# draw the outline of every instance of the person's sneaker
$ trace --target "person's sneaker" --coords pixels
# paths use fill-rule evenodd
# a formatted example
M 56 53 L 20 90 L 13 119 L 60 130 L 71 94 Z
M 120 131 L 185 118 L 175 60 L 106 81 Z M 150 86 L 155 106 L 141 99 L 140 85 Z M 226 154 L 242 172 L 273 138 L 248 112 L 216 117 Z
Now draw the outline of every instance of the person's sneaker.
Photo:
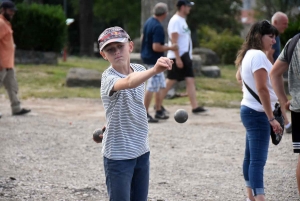
M 28 113 L 32 111 L 30 109 L 26 109 L 24 108 L 22 109 L 18 112 L 12 114 L 15 115 L 23 115 Z
M 161 107 L 161 111 L 162 111 L 166 114 L 170 114 L 169 111 L 167 111 L 162 105 Z M 156 110 L 156 106 L 154 104 L 154 110 Z
M 155 119 L 150 115 L 147 113 L 148 123 L 157 123 L 160 121 L 156 119 Z
M 164 120 L 169 118 L 169 116 L 165 114 L 166 113 L 162 110 L 158 111 L 156 111 L 155 117 L 156 119 L 160 119 Z
M 201 107 L 196 107 L 198 108 L 192 109 L 192 113 L 196 114 L 201 113 L 203 113 L 207 111 L 205 108 Z
M 285 129 L 286 133 L 292 133 L 292 125 L 290 122 L 289 124 L 285 126 Z

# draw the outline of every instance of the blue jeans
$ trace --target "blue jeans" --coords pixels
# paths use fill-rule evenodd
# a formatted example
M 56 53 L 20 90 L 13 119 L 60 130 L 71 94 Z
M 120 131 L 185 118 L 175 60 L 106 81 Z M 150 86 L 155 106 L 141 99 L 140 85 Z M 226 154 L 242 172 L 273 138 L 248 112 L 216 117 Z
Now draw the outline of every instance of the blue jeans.
M 125 160 L 112 160 L 104 157 L 104 165 L 106 180 L 107 189 L 110 201 L 147 201 L 148 194 L 149 180 L 149 170 L 150 164 L 149 159 L 150 151 L 137 158 Z
M 270 125 L 267 117 L 265 112 L 258 112 L 250 108 L 245 106 L 241 106 L 240 113 L 243 124 L 246 129 L 246 143 L 244 159 L 243 164 L 243 173 L 246 184 L 246 186 L 252 189 L 254 196 L 259 195 L 264 195 L 264 180 L 263 182 L 264 167 L 266 163 L 270 138 Z

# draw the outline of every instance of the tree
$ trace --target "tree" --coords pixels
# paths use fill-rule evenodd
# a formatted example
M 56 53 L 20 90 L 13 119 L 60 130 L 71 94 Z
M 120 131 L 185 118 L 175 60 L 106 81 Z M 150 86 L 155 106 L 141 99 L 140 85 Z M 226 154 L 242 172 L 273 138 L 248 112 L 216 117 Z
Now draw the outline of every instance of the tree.
M 80 55 L 85 56 L 93 56 L 94 52 L 93 53 L 94 47 L 94 41 L 93 22 L 93 0 L 79 0 L 79 18 L 80 38 Z
M 110 1 L 104 0 L 96 0 L 94 6 L 94 11 L 95 15 L 101 22 L 107 26 L 105 27 L 112 26 L 120 26 L 126 30 L 131 37 L 131 38 L 138 37 L 140 34 L 140 30 L 141 8 L 141 1 L 139 0 L 108 0 Z
M 261 19 L 265 18 L 266 19 L 271 19 L 274 13 L 278 11 L 284 12 L 285 13 L 290 16 L 293 14 L 293 8 L 298 8 L 298 7 L 300 4 L 300 0 L 257 0 L 256 3 L 257 5 L 255 9 L 256 11 L 256 18 Z

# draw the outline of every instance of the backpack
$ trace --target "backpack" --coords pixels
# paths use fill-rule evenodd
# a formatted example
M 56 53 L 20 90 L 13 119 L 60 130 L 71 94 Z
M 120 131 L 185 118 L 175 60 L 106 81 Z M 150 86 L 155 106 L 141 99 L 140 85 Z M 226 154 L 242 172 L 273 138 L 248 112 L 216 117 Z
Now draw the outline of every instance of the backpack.
M 284 57 L 287 59 L 288 63 L 289 64 L 290 64 L 293 54 L 293 52 L 298 41 L 299 41 L 300 37 L 300 33 L 298 33 L 298 34 L 294 36 L 286 46 L 285 49 L 284 53 Z

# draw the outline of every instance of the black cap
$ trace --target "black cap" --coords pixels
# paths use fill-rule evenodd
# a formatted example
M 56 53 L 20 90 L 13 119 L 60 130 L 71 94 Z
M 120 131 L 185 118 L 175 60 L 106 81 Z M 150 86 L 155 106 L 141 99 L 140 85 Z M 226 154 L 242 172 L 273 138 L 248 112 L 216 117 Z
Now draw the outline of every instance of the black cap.
M 9 9 L 16 11 L 17 11 L 17 9 L 14 3 L 10 1 L 3 1 L 0 6 L 0 8 Z
M 177 7 L 181 7 L 182 5 L 189 6 L 193 6 L 194 4 L 194 2 L 190 2 L 189 0 L 178 0 L 177 4 L 176 5 Z

